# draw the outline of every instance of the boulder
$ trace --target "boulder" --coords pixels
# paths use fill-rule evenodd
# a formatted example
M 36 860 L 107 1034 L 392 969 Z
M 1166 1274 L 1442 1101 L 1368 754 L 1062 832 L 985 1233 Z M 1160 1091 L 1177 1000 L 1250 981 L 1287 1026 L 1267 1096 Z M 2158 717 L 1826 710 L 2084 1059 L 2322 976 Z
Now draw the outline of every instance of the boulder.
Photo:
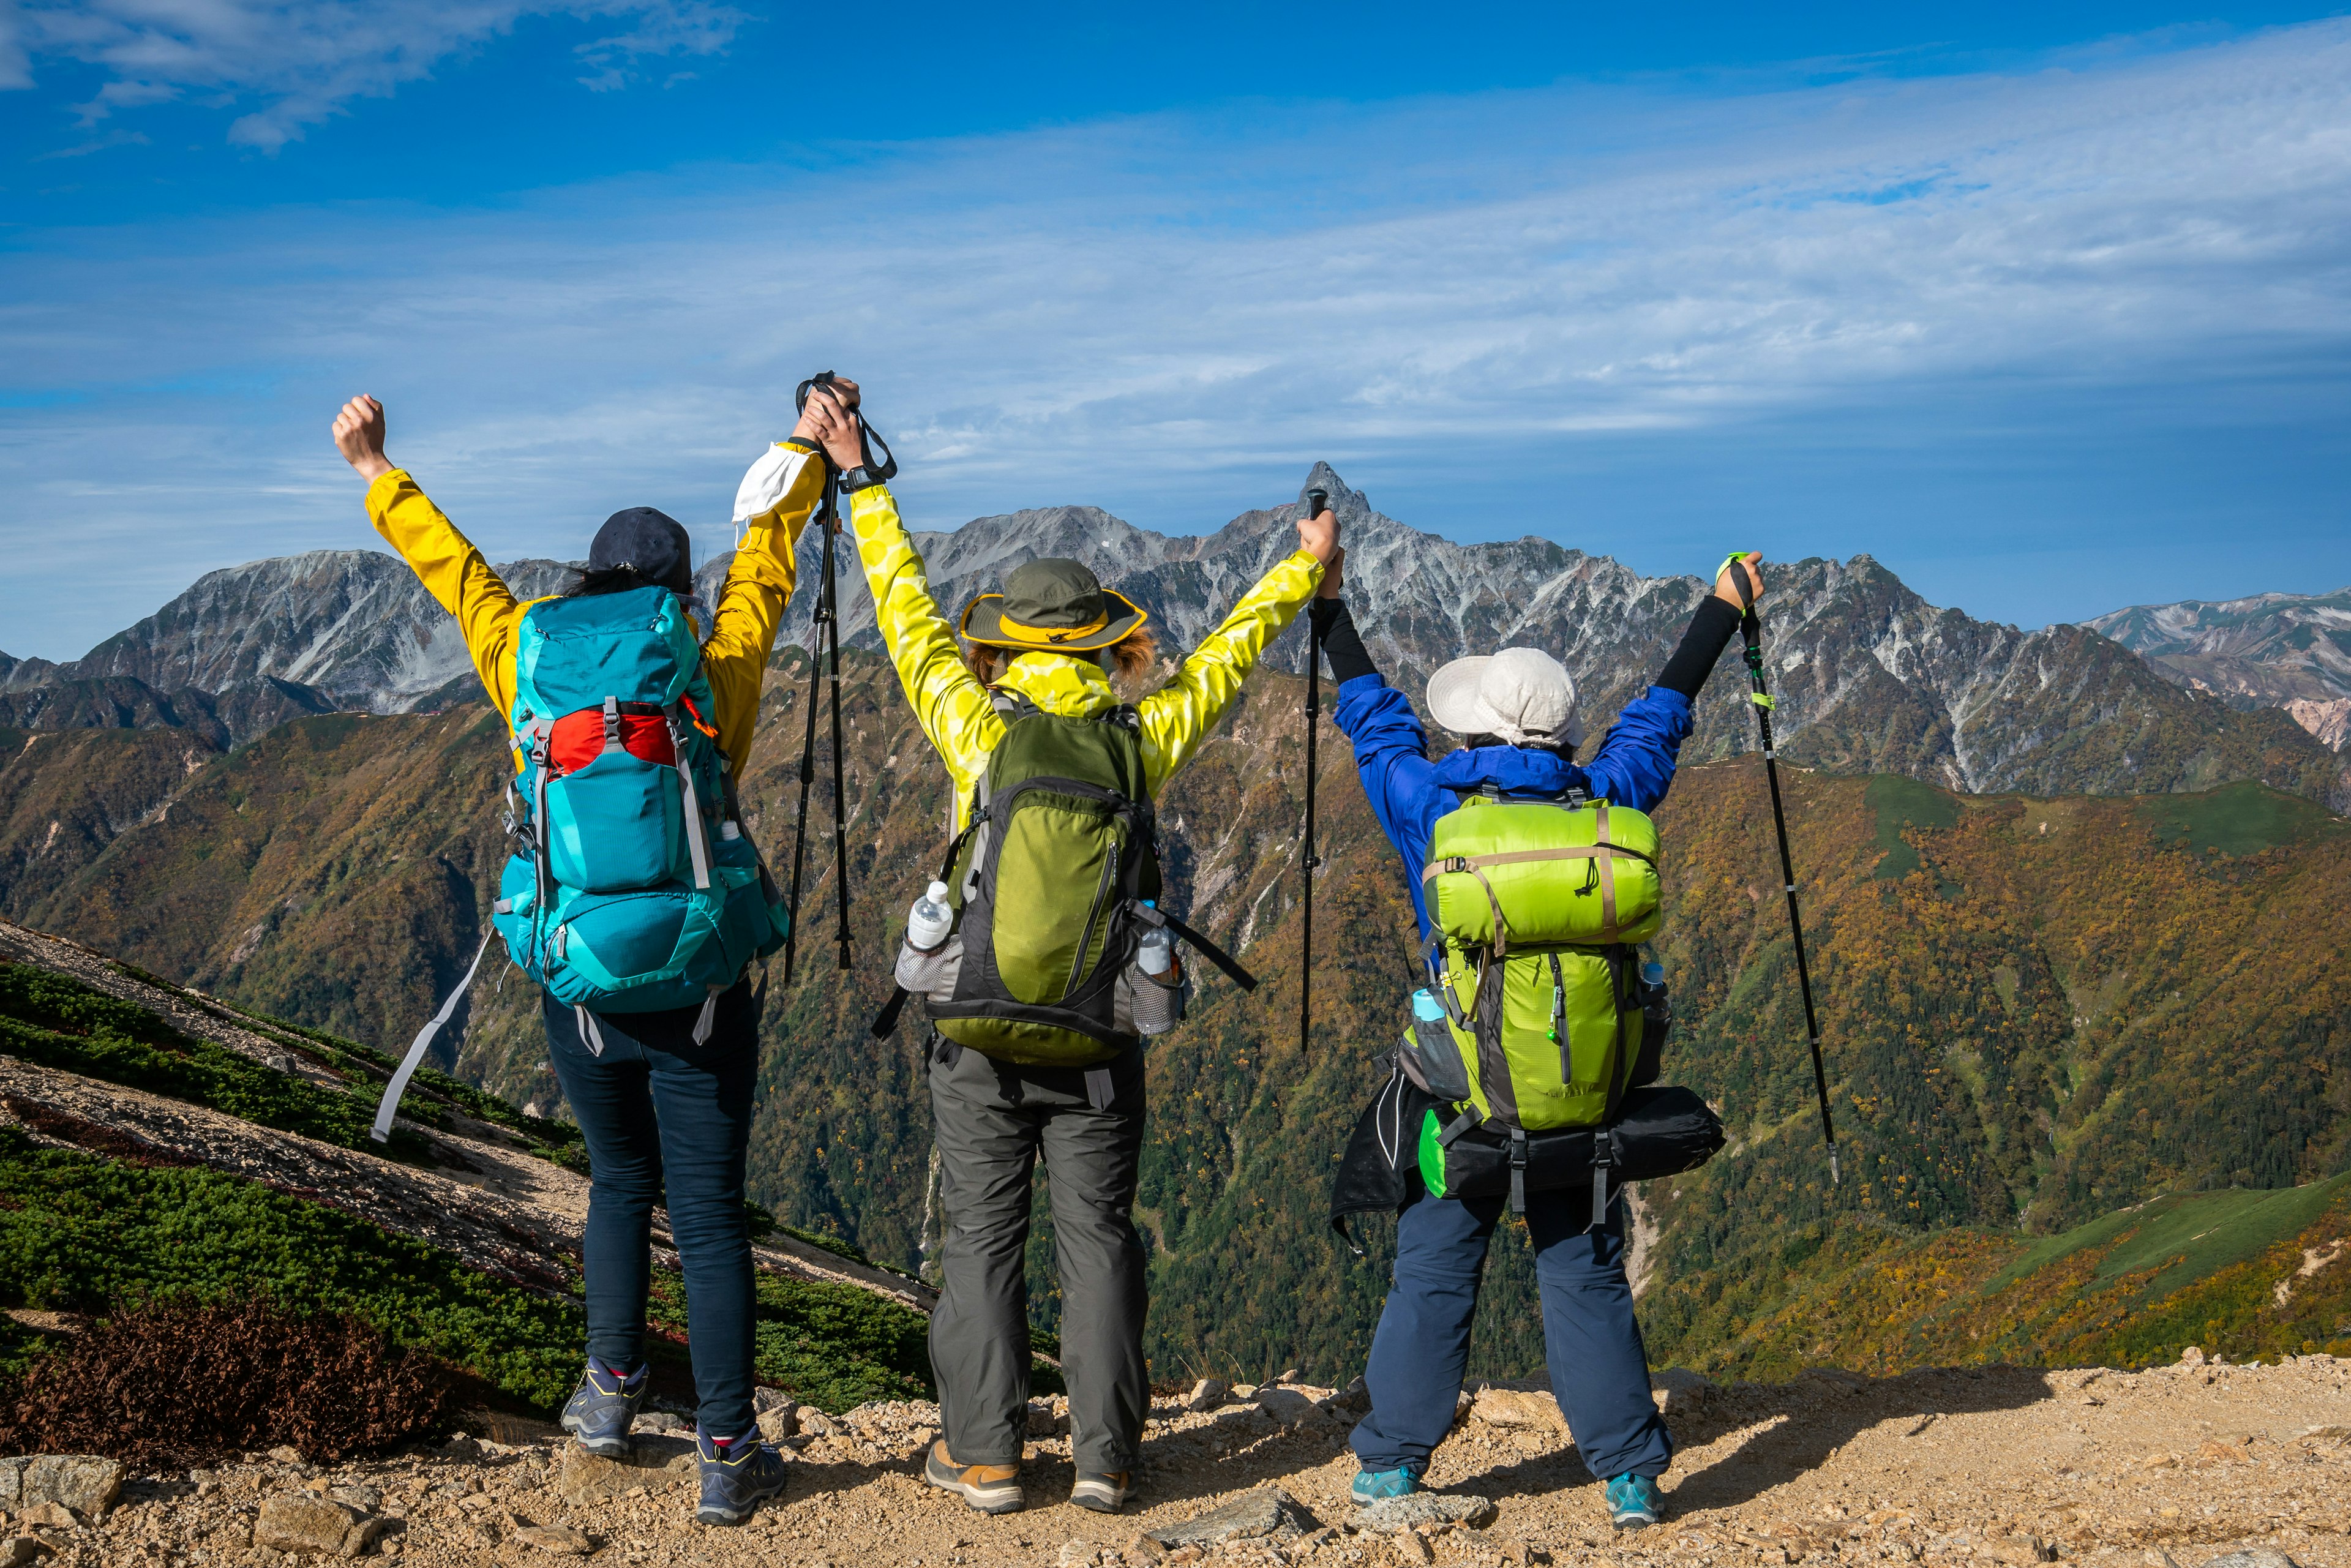
M 0 1568 L 26 1568 L 42 1556 L 52 1552 L 54 1549 L 37 1538 L 30 1535 L 18 1535 L 0 1542 Z
M 1231 1394 L 1230 1386 L 1222 1380 L 1212 1378 L 1201 1378 L 1195 1385 L 1183 1405 L 1186 1409 L 1196 1413 L 1217 1409 L 1228 1402 Z
M 1476 1392 L 1469 1412 L 1471 1418 L 1498 1428 L 1552 1434 L 1562 1432 L 1566 1427 L 1554 1396 L 1551 1394 L 1518 1391 L 1489 1386 Z
M 756 1417 L 758 1427 L 763 1438 L 770 1444 L 778 1444 L 789 1437 L 799 1435 L 799 1428 L 794 1406 L 787 1404 L 781 1406 L 760 1411 Z
M 1165 1547 L 1209 1546 L 1228 1541 L 1267 1539 L 1291 1540 L 1316 1527 L 1314 1520 L 1305 1508 L 1280 1486 L 1270 1486 L 1257 1489 L 1186 1521 L 1146 1532 L 1148 1538 Z
M 386 1528 L 385 1521 L 335 1500 L 306 1494 L 279 1494 L 263 1501 L 254 1530 L 254 1545 L 291 1554 L 312 1556 L 360 1557 Z
M 2299 1568 L 2293 1558 L 2283 1552 L 2270 1548 L 2254 1548 L 2223 1554 L 2208 1560 L 2202 1568 Z
M 1267 1386 L 1259 1391 L 1256 1403 L 1259 1411 L 1286 1426 L 1294 1426 L 1314 1418 L 1322 1413 L 1314 1400 L 1303 1391 L 1287 1386 Z
M 102 1517 L 119 1497 L 125 1471 L 120 1461 L 93 1456 L 66 1455 L 39 1455 L 0 1460 L 0 1510 L 13 1511 L 52 1502 L 86 1518 Z
M 1359 1531 L 1399 1536 L 1423 1525 L 1445 1524 L 1479 1528 L 1491 1521 L 1497 1511 L 1491 1500 L 1476 1495 L 1431 1492 L 1419 1492 L 1399 1497 L 1381 1499 L 1358 1510 L 1352 1522 Z
M 697 1470 L 695 1445 L 691 1440 L 653 1434 L 637 1436 L 631 1457 L 622 1460 L 589 1454 L 575 1442 L 565 1446 L 551 1484 L 558 1496 L 575 1506 L 583 1506 L 621 1497 L 635 1487 L 656 1488 L 680 1477 L 692 1477 Z

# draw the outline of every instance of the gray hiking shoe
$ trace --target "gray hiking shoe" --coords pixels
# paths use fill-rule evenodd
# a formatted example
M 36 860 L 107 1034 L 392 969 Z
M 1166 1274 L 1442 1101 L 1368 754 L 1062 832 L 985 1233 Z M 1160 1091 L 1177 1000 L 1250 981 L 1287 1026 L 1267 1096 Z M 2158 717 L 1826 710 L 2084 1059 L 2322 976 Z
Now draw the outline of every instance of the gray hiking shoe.
M 605 1458 L 625 1458 L 632 1452 L 632 1427 L 649 1384 L 649 1364 L 642 1364 L 626 1375 L 591 1356 L 582 1382 L 561 1413 L 560 1426 L 576 1437 L 585 1450 Z
M 786 1465 L 779 1454 L 762 1440 L 757 1428 L 731 1440 L 716 1439 L 697 1427 L 700 1480 L 700 1494 L 695 1517 L 704 1526 L 737 1526 L 751 1518 L 762 1500 L 779 1495 L 786 1487 Z

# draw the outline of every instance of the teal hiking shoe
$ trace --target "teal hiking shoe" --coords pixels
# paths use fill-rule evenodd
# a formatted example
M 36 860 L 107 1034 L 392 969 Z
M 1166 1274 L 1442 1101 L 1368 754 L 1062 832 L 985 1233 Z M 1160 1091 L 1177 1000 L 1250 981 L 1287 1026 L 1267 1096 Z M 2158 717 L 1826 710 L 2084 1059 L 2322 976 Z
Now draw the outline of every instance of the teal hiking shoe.
M 1350 1495 L 1355 1503 L 1366 1505 L 1383 1499 L 1407 1496 L 1420 1490 L 1421 1477 L 1419 1472 L 1408 1468 L 1399 1468 L 1382 1471 L 1359 1470 L 1351 1485 Z
M 626 1373 L 591 1356 L 580 1385 L 567 1404 L 560 1416 L 560 1427 L 574 1435 L 587 1452 L 611 1458 L 626 1458 L 632 1453 L 632 1426 L 649 1385 L 649 1363 Z
M 760 1502 L 781 1493 L 786 1486 L 786 1465 L 780 1455 L 762 1440 L 757 1427 L 734 1439 L 715 1439 L 697 1427 L 700 1480 L 700 1495 L 695 1515 L 697 1521 L 707 1526 L 737 1526 L 752 1517 Z
M 1606 1499 L 1614 1525 L 1619 1530 L 1639 1530 L 1660 1521 L 1663 1507 L 1661 1494 L 1653 1478 L 1629 1473 L 1611 1479 L 1606 1486 Z

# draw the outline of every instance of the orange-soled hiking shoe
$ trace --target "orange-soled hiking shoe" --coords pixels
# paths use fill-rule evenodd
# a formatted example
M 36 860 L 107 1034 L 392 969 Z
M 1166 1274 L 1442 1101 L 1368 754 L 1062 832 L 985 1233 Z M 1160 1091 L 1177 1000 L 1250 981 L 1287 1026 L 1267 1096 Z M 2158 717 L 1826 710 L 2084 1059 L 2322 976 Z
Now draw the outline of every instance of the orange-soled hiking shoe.
M 931 1486 L 960 1495 L 970 1508 L 987 1514 L 1003 1514 L 1020 1510 L 1025 1505 L 1017 1465 L 959 1465 L 950 1457 L 945 1439 L 935 1441 L 925 1460 L 925 1478 Z

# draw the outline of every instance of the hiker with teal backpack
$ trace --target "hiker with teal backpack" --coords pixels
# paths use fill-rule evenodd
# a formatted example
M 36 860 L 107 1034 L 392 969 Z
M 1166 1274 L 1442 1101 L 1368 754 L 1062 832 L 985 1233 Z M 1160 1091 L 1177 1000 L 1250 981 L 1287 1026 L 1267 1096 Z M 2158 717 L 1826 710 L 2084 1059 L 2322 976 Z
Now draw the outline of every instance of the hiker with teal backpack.
M 1736 570 L 1761 594 L 1755 555 L 1729 561 L 1655 685 L 1628 704 L 1585 762 L 1573 679 L 1552 655 L 1526 647 L 1453 661 L 1428 682 L 1429 716 L 1467 744 L 1433 760 L 1420 716 L 1374 668 L 1331 571 L 1311 612 L 1339 690 L 1334 721 L 1349 737 L 1373 811 L 1403 859 L 1429 973 L 1405 1021 L 1387 1084 L 1362 1118 L 1336 1179 L 1333 1225 L 1350 1214 L 1393 1208 L 1398 1217 L 1395 1276 L 1365 1368 L 1371 1408 L 1352 1435 L 1360 1467 L 1352 1493 L 1361 1502 L 1413 1492 L 1455 1417 L 1488 1242 L 1507 1210 L 1521 1215 L 1534 1249 L 1552 1384 L 1583 1460 L 1604 1484 L 1612 1520 L 1623 1529 L 1656 1522 L 1673 1442 L 1655 1406 L 1626 1267 L 1623 1182 L 1694 1167 L 1721 1145 L 1719 1122 L 1688 1090 L 1653 1088 L 1668 1014 L 1660 969 L 1638 952 L 1659 927 L 1658 838 L 1646 815 L 1664 799 L 1692 723 L 1692 702 L 1740 622 Z
M 826 463 L 805 425 L 756 463 L 737 497 L 741 538 L 715 611 L 696 618 L 687 531 L 653 507 L 616 512 L 593 537 L 587 565 L 563 594 L 522 604 L 407 472 L 385 459 L 382 405 L 365 396 L 347 402 L 332 427 L 338 448 L 365 480 L 370 520 L 460 625 L 475 671 L 510 731 L 506 824 L 514 844 L 490 921 L 516 964 L 539 985 L 550 1061 L 587 1145 L 592 1184 L 583 1244 L 589 1364 L 562 1422 L 590 1453 L 624 1458 L 651 1375 L 644 1350 L 652 1210 L 663 1202 L 682 1264 L 697 1409 L 701 1522 L 738 1525 L 783 1488 L 783 1461 L 761 1441 L 753 1413 L 754 1280 L 744 1191 L 760 1010 L 747 970 L 782 943 L 785 912 L 735 801 L 777 627 L 794 584 L 794 541 L 820 498 Z M 409 1074 L 471 979 L 470 971 L 386 1090 L 376 1132 L 384 1136 Z
M 1176 943 L 1239 978 L 1238 967 L 1161 905 L 1153 799 L 1200 747 L 1267 645 L 1305 607 L 1337 545 L 1334 517 L 1301 521 L 1298 550 L 1277 561 L 1161 687 L 1128 705 L 1112 682 L 1149 673 L 1156 653 L 1144 611 L 1071 559 L 1029 559 L 965 609 L 959 628 L 942 614 L 887 487 L 850 476 L 852 522 L 883 639 L 923 728 L 948 768 L 956 825 L 937 874 L 915 906 L 895 972 L 902 989 L 875 1030 L 887 1033 L 905 992 L 923 994 L 934 1032 L 926 1056 L 944 1225 L 944 1282 L 928 1336 L 944 1428 L 925 1461 L 928 1482 L 991 1514 L 1020 1509 L 1030 1350 L 1024 1264 L 1033 1170 L 1041 1157 L 1049 1176 L 1062 1303 L 1061 1366 L 1071 1403 L 1074 1504 L 1115 1512 L 1129 1498 L 1150 1397 L 1143 1345 L 1145 1255 L 1133 1219 L 1145 1113 L 1142 1040 L 1179 1019 L 1188 983 Z M 854 444 L 853 415 L 826 407 L 816 428 L 828 445 Z

